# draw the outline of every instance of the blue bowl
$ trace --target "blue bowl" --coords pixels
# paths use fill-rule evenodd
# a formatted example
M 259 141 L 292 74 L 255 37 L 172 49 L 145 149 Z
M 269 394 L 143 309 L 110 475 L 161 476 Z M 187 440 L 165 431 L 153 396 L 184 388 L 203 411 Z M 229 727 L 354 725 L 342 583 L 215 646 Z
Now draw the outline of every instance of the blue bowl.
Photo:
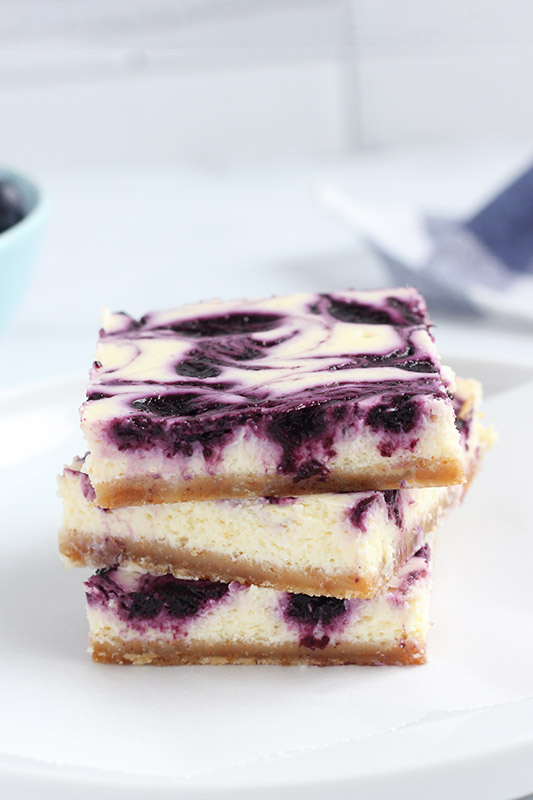
M 20 221 L 0 234 L 0 330 L 4 327 L 14 311 L 21 297 L 34 264 L 45 220 L 45 205 L 41 190 L 29 179 L 21 174 L 5 169 L 0 169 L 0 180 L 6 180 L 13 184 L 20 193 L 24 203 L 25 215 Z

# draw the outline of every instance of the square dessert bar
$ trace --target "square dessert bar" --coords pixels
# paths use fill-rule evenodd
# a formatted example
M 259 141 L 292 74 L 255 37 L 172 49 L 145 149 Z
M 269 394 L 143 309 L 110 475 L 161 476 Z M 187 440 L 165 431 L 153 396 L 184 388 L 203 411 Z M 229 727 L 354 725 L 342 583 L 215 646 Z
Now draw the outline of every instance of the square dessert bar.
M 461 484 L 465 478 L 452 400 L 453 375 L 441 366 L 431 334 L 423 298 L 413 289 L 390 289 L 382 291 L 303 294 L 259 300 L 217 301 L 148 314 L 137 320 L 123 313 L 105 313 L 81 419 L 90 452 L 83 469 L 88 471 L 99 506 L 110 508 L 138 504 L 249 496 L 287 496 L 329 492 Z
M 170 572 L 177 576 L 254 584 L 279 590 L 337 597 L 370 597 L 388 585 L 397 569 L 420 547 L 422 539 L 462 497 L 466 485 L 349 493 L 329 493 L 276 498 L 270 497 L 198 501 L 108 509 L 98 507 L 89 477 L 81 471 L 83 460 L 78 458 L 59 478 L 60 494 L 63 500 L 63 524 L 59 534 L 60 552 L 67 565 L 103 568 L 114 564 L 158 574 Z M 485 431 L 478 422 L 478 409 L 481 392 L 478 382 L 458 380 L 454 401 L 464 454 L 464 469 L 469 481 L 477 469 L 485 444 Z
M 327 665 L 346 664 L 419 664 L 424 662 L 429 623 L 430 571 L 430 545 L 425 543 L 395 576 L 385 591 L 369 599 L 340 599 L 277 591 L 252 585 L 180 579 L 170 575 L 156 576 L 140 571 L 115 568 L 100 571 L 86 582 L 87 610 L 90 628 L 90 651 L 95 661 L 124 664 L 222 664 L 226 663 L 307 664 Z

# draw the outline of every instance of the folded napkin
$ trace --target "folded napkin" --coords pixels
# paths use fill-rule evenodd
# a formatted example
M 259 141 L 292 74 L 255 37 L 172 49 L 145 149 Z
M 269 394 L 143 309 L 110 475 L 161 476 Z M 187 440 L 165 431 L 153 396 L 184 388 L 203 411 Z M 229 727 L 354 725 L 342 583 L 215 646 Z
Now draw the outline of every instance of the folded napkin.
M 462 221 L 431 216 L 417 210 L 403 207 L 388 208 L 360 203 L 331 186 L 323 186 L 319 191 L 319 200 L 329 210 L 350 224 L 387 265 L 394 283 L 414 285 L 423 293 L 431 308 L 449 311 L 488 313 L 510 316 L 533 322 L 533 166 L 506 188 L 487 205 L 470 218 Z

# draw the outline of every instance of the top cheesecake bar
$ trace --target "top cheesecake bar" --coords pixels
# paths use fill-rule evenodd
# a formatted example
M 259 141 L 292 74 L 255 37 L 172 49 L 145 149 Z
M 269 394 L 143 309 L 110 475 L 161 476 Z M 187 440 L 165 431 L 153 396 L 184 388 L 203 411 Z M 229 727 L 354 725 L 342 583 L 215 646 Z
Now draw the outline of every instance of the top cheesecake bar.
M 101 507 L 234 497 L 299 495 L 310 493 L 450 485 L 464 482 L 460 442 L 450 393 L 454 390 L 452 372 L 441 366 L 430 330 L 425 303 L 415 289 L 401 288 L 378 291 L 348 291 L 232 301 L 213 301 L 147 314 L 138 320 L 123 313 L 105 312 L 81 419 L 90 452 L 84 464 Z

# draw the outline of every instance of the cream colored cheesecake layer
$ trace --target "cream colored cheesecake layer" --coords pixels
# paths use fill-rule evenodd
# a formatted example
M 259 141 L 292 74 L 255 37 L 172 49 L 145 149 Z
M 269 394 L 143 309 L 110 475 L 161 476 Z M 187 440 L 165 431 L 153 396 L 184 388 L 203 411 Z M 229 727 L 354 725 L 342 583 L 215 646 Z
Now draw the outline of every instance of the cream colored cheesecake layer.
M 327 635 L 329 642 L 323 648 L 303 643 L 305 631 L 282 613 L 284 595 L 274 590 L 253 586 L 243 588 L 183 625 L 157 627 L 144 624 L 142 631 L 134 624 L 121 620 L 114 610 L 114 600 L 107 607 L 88 605 L 87 610 L 90 628 L 90 652 L 103 654 L 107 642 L 117 655 L 113 660 L 123 663 L 163 663 L 240 661 L 239 655 L 246 661 L 273 663 L 280 661 L 322 663 L 358 663 L 358 653 L 375 655 L 374 659 L 364 658 L 363 663 L 380 662 L 379 654 L 398 651 L 407 646 L 416 652 L 412 663 L 423 662 L 429 625 L 429 607 L 431 583 L 428 566 L 424 559 L 412 557 L 398 573 L 387 590 L 371 599 L 348 601 L 347 621 L 337 627 L 316 625 L 312 633 L 316 641 Z M 382 663 L 390 663 L 391 659 L 382 654 Z M 285 653 L 283 660 L 277 655 Z

